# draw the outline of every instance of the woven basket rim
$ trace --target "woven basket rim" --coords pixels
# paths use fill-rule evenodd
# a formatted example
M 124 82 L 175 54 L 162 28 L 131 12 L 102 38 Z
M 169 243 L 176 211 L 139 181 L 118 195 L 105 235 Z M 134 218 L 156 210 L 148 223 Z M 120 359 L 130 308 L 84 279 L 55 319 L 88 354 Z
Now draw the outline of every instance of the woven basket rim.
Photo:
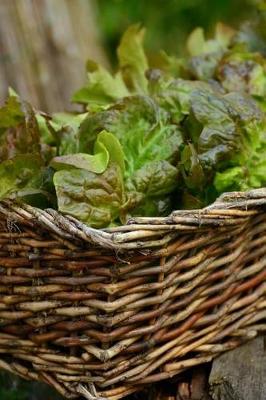
M 239 218 L 244 217 L 248 214 L 256 213 L 256 209 L 266 204 L 266 188 L 261 188 L 243 192 L 225 192 L 210 205 L 202 209 L 184 210 L 176 210 L 172 212 L 166 217 L 139 217 L 131 218 L 123 225 L 117 227 L 98 229 L 90 227 L 71 216 L 63 214 L 53 209 L 47 209 L 43 210 L 26 204 L 11 200 L 4 200 L 0 202 L 0 212 L 6 216 L 9 221 L 19 222 L 19 220 L 27 220 L 49 231 L 53 231 L 57 235 L 62 238 L 71 240 L 75 238 L 106 249 L 122 250 L 123 248 L 128 250 L 133 249 L 150 247 L 151 242 L 145 241 L 149 236 L 146 232 L 153 233 L 151 236 L 158 236 L 161 231 L 165 234 L 175 231 L 190 231 L 198 228 L 203 225 L 207 227 L 221 225 L 230 217 L 230 225 L 239 222 Z M 152 247 L 160 246 L 162 243 L 157 240 L 158 244 L 154 243 Z M 220 221 L 217 225 L 217 216 Z
M 124 225 L 107 229 L 93 229 L 71 217 L 50 209 L 42 210 L 11 199 L 0 201 L 2 253 L 1 266 L 1 285 L 2 305 L 0 316 L 3 320 L 0 367 L 32 380 L 38 380 L 48 383 L 68 398 L 77 398 L 82 394 L 85 398 L 118 400 L 152 383 L 171 378 L 188 368 L 211 360 L 222 352 L 238 346 L 250 338 L 265 330 L 265 289 L 266 267 L 265 248 L 266 187 L 249 191 L 224 193 L 212 204 L 200 210 L 176 210 L 166 217 L 150 218 L 144 217 L 131 219 Z

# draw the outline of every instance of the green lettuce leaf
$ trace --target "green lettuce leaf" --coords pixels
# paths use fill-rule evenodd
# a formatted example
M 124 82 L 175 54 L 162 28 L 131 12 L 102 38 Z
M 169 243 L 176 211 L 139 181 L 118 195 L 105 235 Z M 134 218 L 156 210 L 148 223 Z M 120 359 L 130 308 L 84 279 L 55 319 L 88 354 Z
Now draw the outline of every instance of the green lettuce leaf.
M 0 165 L 0 200 L 8 197 L 21 198 L 28 203 L 31 203 L 31 198 L 37 195 L 45 198 L 51 201 L 54 201 L 53 196 L 53 189 L 50 184 L 52 177 L 49 172 L 44 166 L 38 154 L 24 154 L 22 155 L 18 155 L 9 160 L 3 161 Z
M 216 172 L 214 180 L 214 186 L 219 193 L 226 191 L 244 191 L 254 188 L 258 188 L 266 186 L 266 120 L 264 115 L 261 119 L 261 123 L 249 123 L 246 128 L 241 153 L 234 155 L 228 164 L 227 168 L 225 167 Z M 252 108 L 248 108 L 247 112 L 254 115 Z M 233 98 L 234 104 L 238 104 L 235 98 Z M 243 111 L 242 116 L 245 115 Z
M 51 185 L 52 177 L 46 165 L 53 156 L 53 149 L 42 141 L 40 133 L 39 125 L 33 108 L 27 103 L 20 100 L 16 93 L 10 90 L 10 95 L 5 104 L 0 110 L 0 198 L 12 197 L 18 198 L 30 204 L 42 206 L 56 206 L 54 195 L 54 190 Z
M 128 199 L 127 210 L 132 209 L 145 201 L 145 197 L 161 197 L 174 191 L 178 184 L 177 177 L 177 170 L 175 166 L 178 160 L 180 147 L 183 141 L 181 132 L 178 126 L 171 121 L 171 114 L 162 108 L 150 97 L 136 95 L 120 100 L 108 109 L 94 114 L 88 115 L 85 121 L 81 125 L 79 133 L 79 147 L 82 152 L 90 152 L 94 142 L 101 134 L 100 132 L 105 129 L 112 133 L 118 140 L 122 148 L 120 158 L 123 159 L 125 180 Z M 110 150 L 110 155 L 119 154 L 118 150 Z M 159 179 L 162 190 L 159 190 L 157 182 Z M 118 163 L 118 159 L 114 160 Z
M 129 192 L 140 193 L 143 197 L 147 196 L 152 197 L 162 196 L 171 192 L 174 190 L 177 184 L 178 174 L 177 168 L 172 165 L 167 161 L 163 160 L 164 161 L 152 161 L 147 163 L 135 172 L 126 182 L 126 187 Z
M 266 130 L 264 116 L 253 99 L 240 93 L 229 93 L 225 95 L 220 95 L 201 90 L 196 90 L 190 94 L 190 113 L 184 123 L 186 133 L 185 138 L 188 143 L 182 150 L 180 166 L 183 179 L 183 198 L 186 204 L 196 198 L 200 203 L 205 205 L 213 201 L 226 185 L 230 186 L 233 179 L 237 179 L 242 169 L 233 169 L 237 167 L 243 167 L 243 172 L 251 159 L 257 159 L 256 163 L 252 161 L 253 165 L 260 163 L 258 157 L 252 158 L 251 154 L 257 154 L 260 147 L 264 140 Z M 259 151 L 261 159 L 265 159 L 265 149 Z M 254 167 L 250 166 L 249 177 L 254 176 Z M 243 173 L 241 172 L 243 186 L 245 181 Z M 251 179 L 245 187 L 251 187 Z M 216 181 L 213 186 L 214 176 Z M 218 174 L 225 172 L 222 176 Z
M 62 156 L 54 157 L 50 164 L 55 170 L 70 169 L 75 168 L 82 169 L 93 172 L 97 173 L 101 173 L 105 171 L 107 167 L 109 160 L 109 154 L 104 147 L 102 151 L 97 154 L 93 155 L 83 154 L 85 153 L 80 153 Z
M 103 173 L 106 169 L 110 160 L 116 162 L 120 167 L 122 172 L 124 172 L 124 156 L 122 148 L 119 142 L 115 136 L 110 133 L 106 131 L 101 131 L 98 136 L 94 146 L 94 155 L 83 153 L 79 153 L 61 156 L 54 157 L 50 164 L 55 170 L 67 169 L 76 168 L 82 169 L 93 172 L 98 174 Z
M 145 30 L 140 28 L 138 24 L 129 27 L 122 37 L 120 44 L 117 50 L 118 58 L 119 62 L 119 66 L 122 72 L 124 79 L 128 86 L 133 92 L 140 93 L 147 93 L 147 80 L 145 74 L 148 68 L 148 63 L 143 47 L 143 42 Z
M 170 198 L 168 195 L 172 193 L 176 188 L 178 183 L 178 169 L 168 162 L 164 160 L 165 161 L 152 161 L 147 163 L 137 170 L 135 172 L 131 177 L 126 180 L 127 202 L 124 209 L 131 215 L 146 215 L 153 216 L 165 214 L 168 209 L 169 211 Z
M 191 107 L 191 96 L 193 92 L 197 90 L 202 90 L 210 93 L 220 92 L 221 88 L 217 84 L 200 81 L 193 81 L 181 79 L 167 79 L 162 78 L 159 83 L 157 91 L 153 96 L 160 106 L 166 110 L 171 116 L 171 120 L 176 124 L 182 123 L 183 119 L 190 113 Z
M 42 113 L 36 115 L 37 120 L 42 143 L 46 145 L 53 146 L 56 153 L 60 155 L 60 156 L 70 154 L 76 153 L 78 150 L 78 144 L 77 133 L 81 123 L 86 117 L 87 113 L 78 114 L 70 113 L 55 113 L 52 117 Z
M 142 201 L 138 202 L 136 206 L 130 210 L 130 213 L 126 217 L 130 217 L 137 216 L 135 217 L 144 216 L 150 217 L 161 216 L 165 216 L 169 215 L 174 208 L 174 202 L 172 196 L 168 195 L 164 195 L 166 196 L 150 197 L 148 196 L 144 197 Z M 129 207 L 128 206 L 128 201 L 125 208 Z
M 220 23 L 218 23 L 216 27 L 214 38 L 207 40 L 205 38 L 203 28 L 197 28 L 189 35 L 187 42 L 187 50 L 191 57 L 187 61 L 187 67 L 194 79 L 207 80 L 213 78 L 218 64 L 223 55 L 227 50 L 235 33 L 231 28 Z
M 247 161 L 245 165 L 238 166 L 226 169 L 224 171 L 216 173 L 214 181 L 214 185 L 219 194 L 228 191 L 245 191 L 250 189 L 255 188 L 265 187 L 266 183 L 266 160 L 265 156 L 266 152 L 266 146 L 261 154 L 254 155 Z
M 90 60 L 87 63 L 88 82 L 85 87 L 84 87 L 79 90 L 73 95 L 72 100 L 77 103 L 88 104 L 91 106 L 103 106 L 108 105 L 115 100 L 125 96 L 129 95 L 128 90 L 124 82 L 120 71 L 113 77 L 108 71 L 98 64 Z
M 145 74 L 148 68 L 148 62 L 143 47 L 144 29 L 140 29 L 139 25 L 134 25 L 129 27 L 121 39 L 117 52 L 119 64 L 119 69 L 117 73 L 113 75 L 100 65 L 90 60 L 87 63 L 87 81 L 86 85 L 77 91 L 72 97 L 72 101 L 83 104 L 88 105 L 89 109 L 97 111 L 111 104 L 118 99 L 128 96 L 133 93 L 138 93 L 142 94 L 147 93 L 148 83 Z
M 191 57 L 192 56 L 198 56 L 202 54 L 208 54 L 221 51 L 225 51 L 228 47 L 231 41 L 235 34 L 235 31 L 231 28 L 219 22 L 216 26 L 214 35 L 213 39 L 206 40 L 203 29 L 199 27 L 193 30 L 189 36 L 187 40 L 187 49 Z
M 58 209 L 62 212 L 74 216 L 80 220 L 94 227 L 102 227 L 107 226 L 115 221 L 118 217 L 123 215 L 122 208 L 125 200 L 123 176 L 125 167 L 124 162 L 124 154 L 121 146 L 118 140 L 112 133 L 105 131 L 101 131 L 98 135 L 97 139 L 94 145 L 94 155 L 84 153 L 68 155 L 54 158 L 51 163 L 52 167 L 57 170 L 54 176 L 54 181 L 58 202 Z
M 146 163 L 150 161 L 163 160 L 174 162 L 178 154 L 179 148 L 182 142 L 182 136 L 180 130 L 176 125 L 171 123 L 170 116 L 149 97 L 145 96 L 134 96 L 123 99 L 110 108 L 93 115 L 89 115 L 81 126 L 79 133 L 80 152 L 90 152 L 93 143 L 99 132 L 105 129 L 117 137 L 123 149 L 125 156 L 125 171 L 127 177 L 136 170 L 140 168 Z
M 122 206 L 125 201 L 122 173 L 118 165 L 114 163 L 110 163 L 107 169 L 101 174 L 96 174 L 83 169 L 77 169 L 57 171 L 54 175 L 54 183 L 58 200 L 58 208 L 60 212 L 70 215 L 91 226 L 97 228 L 106 227 L 116 220 L 120 214 Z
M 252 99 L 238 94 L 232 94 L 221 96 L 207 93 L 202 91 L 194 91 L 191 96 L 191 111 L 200 128 L 197 142 L 191 133 L 191 137 L 194 141 L 200 159 L 204 167 L 210 169 L 214 168 L 218 169 L 219 166 L 240 154 L 244 151 L 246 138 L 250 136 L 250 130 L 254 131 L 257 125 L 262 122 L 262 114 Z
M 104 149 L 108 152 L 109 156 L 109 161 L 116 163 L 119 167 L 123 175 L 125 171 L 125 157 L 123 149 L 118 139 L 112 133 L 105 130 L 103 130 L 98 134 L 97 139 L 94 146 L 94 153 L 96 154 L 103 151 Z

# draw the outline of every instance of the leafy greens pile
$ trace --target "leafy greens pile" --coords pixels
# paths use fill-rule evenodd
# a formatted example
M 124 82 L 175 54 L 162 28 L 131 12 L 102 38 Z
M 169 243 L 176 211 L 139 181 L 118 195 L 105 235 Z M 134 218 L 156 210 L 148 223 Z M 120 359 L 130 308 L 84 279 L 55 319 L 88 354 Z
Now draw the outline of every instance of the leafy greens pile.
M 28 104 L 20 100 L 12 89 L 5 104 L 0 110 L 0 199 L 15 198 L 38 207 L 53 207 L 65 214 L 71 215 L 91 226 L 99 228 L 125 222 L 129 216 L 155 216 L 166 215 L 176 208 L 200 208 L 211 202 L 222 192 L 262 187 L 266 184 L 266 59 L 251 41 L 248 33 L 236 32 L 218 23 L 213 40 L 206 40 L 202 29 L 198 28 L 189 36 L 187 44 L 188 56 L 184 58 L 174 58 L 162 53 L 156 68 L 150 68 L 143 47 L 144 30 L 137 26 L 132 26 L 125 32 L 117 51 L 119 65 L 118 72 L 113 75 L 99 65 L 91 61 L 87 63 L 88 80 L 86 85 L 73 95 L 73 101 L 83 105 L 83 113 L 58 113 L 52 116 L 37 112 Z

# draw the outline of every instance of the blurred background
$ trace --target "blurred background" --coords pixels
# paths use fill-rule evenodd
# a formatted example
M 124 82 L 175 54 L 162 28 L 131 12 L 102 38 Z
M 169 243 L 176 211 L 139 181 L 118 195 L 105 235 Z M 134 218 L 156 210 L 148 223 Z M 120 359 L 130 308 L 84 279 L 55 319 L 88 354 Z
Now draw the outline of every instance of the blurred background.
M 44 111 L 59 111 L 72 108 L 69 99 L 74 91 L 82 85 L 85 80 L 85 63 L 88 58 L 92 59 L 111 69 L 115 68 L 116 58 L 115 50 L 121 35 L 130 24 L 138 22 L 147 28 L 146 43 L 147 53 L 151 60 L 155 58 L 157 53 L 162 49 L 171 54 L 181 54 L 184 50 L 185 39 L 189 32 L 198 25 L 205 28 L 207 35 L 211 33 L 217 21 L 236 26 L 253 12 L 252 4 L 257 0 L 120 0 L 0 0 L 0 102 L 5 98 L 9 86 L 19 93 L 25 100 L 29 100 L 35 107 Z
M 49 112 L 61 111 L 73 107 L 69 100 L 73 92 L 83 84 L 86 78 L 85 63 L 88 58 L 93 59 L 111 70 L 116 70 L 116 55 L 115 51 L 121 35 L 130 24 L 140 22 L 147 30 L 145 43 L 148 56 L 153 60 L 162 48 L 170 54 L 180 55 L 185 51 L 184 44 L 188 33 L 197 26 L 202 26 L 209 36 L 218 20 L 234 27 L 254 13 L 255 0 L 0 0 L 0 102 L 4 101 L 10 86 L 38 109 Z M 0 400 L 56 400 L 61 398 L 50 389 L 38 383 L 26 383 L 5 373 L 0 373 Z

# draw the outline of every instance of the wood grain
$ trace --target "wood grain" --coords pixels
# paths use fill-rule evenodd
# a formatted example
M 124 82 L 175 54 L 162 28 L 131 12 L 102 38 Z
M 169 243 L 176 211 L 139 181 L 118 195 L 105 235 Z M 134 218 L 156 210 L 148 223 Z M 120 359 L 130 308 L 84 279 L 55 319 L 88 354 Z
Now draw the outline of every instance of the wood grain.
M 266 359 L 265 338 L 260 336 L 238 348 L 220 356 L 214 360 L 209 380 L 213 400 L 266 400 Z
M 71 108 L 70 99 L 74 91 L 78 89 L 84 82 L 86 77 L 85 70 L 86 59 L 91 58 L 105 65 L 107 64 L 97 25 L 97 10 L 94 0 L 0 0 L 0 103 L 6 97 L 9 86 L 16 90 L 24 100 L 28 100 L 35 108 L 48 112 L 62 111 Z

